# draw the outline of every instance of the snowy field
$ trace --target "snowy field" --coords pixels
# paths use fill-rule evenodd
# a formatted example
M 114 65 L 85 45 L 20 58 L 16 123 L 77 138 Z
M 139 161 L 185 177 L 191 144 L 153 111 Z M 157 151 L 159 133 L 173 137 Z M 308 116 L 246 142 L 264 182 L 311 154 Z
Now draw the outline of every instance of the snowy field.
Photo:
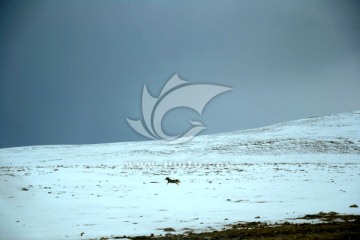
M 208 231 L 222 229 L 230 224 L 245 221 L 262 221 L 273 222 L 290 221 L 305 214 L 334 211 L 339 213 L 360 214 L 359 208 L 349 208 L 354 204 L 360 205 L 360 111 L 336 115 L 306 119 L 250 130 L 197 137 L 190 141 L 179 145 L 171 145 L 158 141 L 72 146 L 41 146 L 0 149 L 0 239 L 85 239 L 116 236 L 159 235 L 173 229 L 177 233 Z M 166 184 L 165 177 L 180 178 L 181 184 Z

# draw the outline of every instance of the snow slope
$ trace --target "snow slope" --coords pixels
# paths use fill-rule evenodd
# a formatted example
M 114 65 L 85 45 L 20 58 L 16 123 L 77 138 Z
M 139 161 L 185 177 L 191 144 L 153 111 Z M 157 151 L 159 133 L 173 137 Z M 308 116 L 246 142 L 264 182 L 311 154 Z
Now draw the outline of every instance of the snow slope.
M 359 208 L 348 208 L 353 204 L 360 205 L 360 111 L 329 116 L 304 119 L 257 129 L 197 137 L 183 144 L 171 145 L 161 141 L 136 142 L 74 146 L 41 146 L 0 149 L 0 239 L 84 239 L 127 235 L 166 234 L 165 228 L 172 228 L 177 233 L 218 229 L 239 221 L 285 221 L 309 213 L 331 211 L 360 214 Z M 181 179 L 180 185 L 166 184 L 164 179 L 168 176 Z

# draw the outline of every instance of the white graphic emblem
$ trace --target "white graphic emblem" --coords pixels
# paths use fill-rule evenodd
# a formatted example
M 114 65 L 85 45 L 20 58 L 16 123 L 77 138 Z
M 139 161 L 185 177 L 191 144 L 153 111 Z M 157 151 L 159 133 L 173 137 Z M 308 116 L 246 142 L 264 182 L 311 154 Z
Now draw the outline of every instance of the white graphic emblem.
M 176 73 L 165 85 L 162 90 L 159 97 L 157 98 L 151 96 L 148 91 L 146 85 L 144 85 L 142 96 L 142 108 L 143 120 L 133 120 L 126 118 L 127 121 L 132 128 L 140 134 L 151 139 L 161 139 L 169 141 L 169 143 L 181 143 L 189 140 L 206 128 L 201 122 L 189 120 L 193 127 L 183 134 L 175 136 L 170 136 L 164 133 L 162 129 L 162 120 L 165 114 L 170 110 L 179 107 L 185 107 L 193 109 L 200 115 L 202 114 L 204 108 L 211 99 L 224 92 L 231 90 L 231 88 L 210 84 L 191 84 L 179 78 L 179 77 Z

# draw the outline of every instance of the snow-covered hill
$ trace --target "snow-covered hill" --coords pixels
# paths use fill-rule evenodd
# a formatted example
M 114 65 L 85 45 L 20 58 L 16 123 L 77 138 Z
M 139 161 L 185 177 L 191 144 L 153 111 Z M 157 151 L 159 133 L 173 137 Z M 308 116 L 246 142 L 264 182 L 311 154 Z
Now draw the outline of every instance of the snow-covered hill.
M 336 211 L 344 213 L 360 213 L 359 208 L 348 208 L 353 204 L 360 204 L 360 111 L 335 115 L 304 119 L 257 129 L 196 137 L 187 143 L 171 145 L 161 141 L 134 142 L 75 146 L 40 146 L 0 149 L 0 239 L 82 239 L 129 235 L 152 234 L 165 234 L 164 228 L 172 228 L 177 233 L 217 229 L 238 221 L 278 221 L 320 211 Z M 179 178 L 181 185 L 167 185 L 164 178 L 168 176 Z
M 235 160 L 237 156 L 260 155 L 309 154 L 319 153 L 334 154 L 360 154 L 360 111 L 322 117 L 304 119 L 255 129 L 211 135 L 199 136 L 188 142 L 177 145 L 173 145 L 160 141 L 133 142 L 105 144 L 85 145 L 51 146 L 40 146 L 0 149 L 1 162 L 9 164 L 41 164 L 48 162 L 74 163 L 89 164 L 93 163 L 97 164 L 102 161 L 118 164 L 122 161 L 173 161 L 186 160 L 199 161 L 219 160 L 219 154 L 222 159 Z

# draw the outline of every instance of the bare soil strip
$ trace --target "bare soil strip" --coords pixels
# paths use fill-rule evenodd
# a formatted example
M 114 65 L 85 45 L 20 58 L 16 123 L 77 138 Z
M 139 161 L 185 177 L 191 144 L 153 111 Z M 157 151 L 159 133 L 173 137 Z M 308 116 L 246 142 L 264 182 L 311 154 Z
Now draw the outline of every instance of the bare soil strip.
M 318 223 L 293 223 L 287 222 L 280 224 L 269 224 L 262 222 L 251 222 L 232 225 L 230 228 L 224 230 L 200 233 L 195 233 L 189 232 L 185 234 L 176 234 L 166 233 L 160 236 L 139 236 L 135 237 L 123 236 L 102 237 L 100 240 L 115 239 L 149 240 L 182 239 L 197 239 L 201 240 L 224 239 L 228 240 L 243 239 L 264 239 L 269 240 L 292 239 L 309 239 L 311 240 L 332 239 L 336 240 L 341 239 L 351 240 L 360 239 L 360 215 L 341 215 L 334 212 L 322 213 L 307 215 L 298 220 L 315 220 L 320 222 Z

